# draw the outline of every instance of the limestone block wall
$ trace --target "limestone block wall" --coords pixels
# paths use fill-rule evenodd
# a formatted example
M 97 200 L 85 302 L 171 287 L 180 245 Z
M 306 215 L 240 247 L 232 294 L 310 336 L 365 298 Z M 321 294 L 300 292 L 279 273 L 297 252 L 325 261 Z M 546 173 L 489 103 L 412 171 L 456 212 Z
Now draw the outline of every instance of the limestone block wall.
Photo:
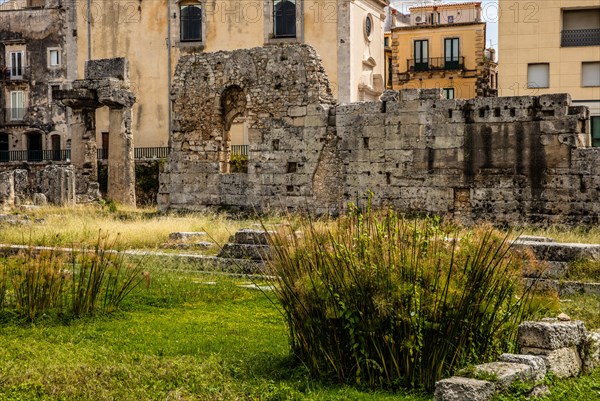
M 159 208 L 195 210 L 212 207 L 253 210 L 302 208 L 318 212 L 337 211 L 346 207 L 349 202 L 363 202 L 371 191 L 375 204 L 388 204 L 406 212 L 425 212 L 451 216 L 468 223 L 481 219 L 497 222 L 540 222 L 595 223 L 600 215 L 600 151 L 589 147 L 590 135 L 585 131 L 588 109 L 573 106 L 567 94 L 534 97 L 484 98 L 465 100 L 444 100 L 440 90 L 411 90 L 385 93 L 381 101 L 334 106 L 319 58 L 310 47 L 289 45 L 189 56 L 178 65 L 172 96 L 174 107 L 174 129 L 171 135 L 172 154 L 160 178 Z M 249 126 L 248 173 L 231 173 L 227 167 L 230 154 L 228 132 L 231 122 L 242 115 Z

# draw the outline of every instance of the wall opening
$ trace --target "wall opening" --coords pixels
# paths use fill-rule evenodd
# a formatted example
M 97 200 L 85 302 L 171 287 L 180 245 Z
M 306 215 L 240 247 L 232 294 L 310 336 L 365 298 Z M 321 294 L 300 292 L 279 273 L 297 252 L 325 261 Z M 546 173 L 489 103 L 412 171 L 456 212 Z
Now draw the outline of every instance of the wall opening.
M 39 161 L 43 160 L 43 156 L 42 151 L 43 153 L 42 142 L 42 135 L 39 133 L 29 133 L 25 136 L 27 136 L 27 161 Z
M 248 157 L 248 133 L 246 115 L 247 102 L 246 95 L 243 89 L 237 85 L 232 85 L 225 89 L 221 96 L 221 114 L 224 132 L 223 133 L 221 145 L 219 151 L 220 173 L 247 173 Z
M 5 133 L 0 133 L 0 162 L 6 162 L 10 160 L 9 153 L 10 148 L 9 147 L 9 134 Z
M 61 139 L 60 135 L 56 134 L 52 134 L 51 138 L 52 160 L 56 161 L 60 161 L 61 159 Z

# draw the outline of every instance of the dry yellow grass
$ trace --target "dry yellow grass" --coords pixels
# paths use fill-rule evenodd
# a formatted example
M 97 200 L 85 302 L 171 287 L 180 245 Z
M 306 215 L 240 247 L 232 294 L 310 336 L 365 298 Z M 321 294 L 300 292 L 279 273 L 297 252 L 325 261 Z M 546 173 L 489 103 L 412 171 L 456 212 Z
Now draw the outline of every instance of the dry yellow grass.
M 118 242 L 121 247 L 132 249 L 154 249 L 167 242 L 169 233 L 180 231 L 204 231 L 208 233 L 210 240 L 220 244 L 227 242 L 229 236 L 239 229 L 250 227 L 257 222 L 228 219 L 224 214 L 212 213 L 200 213 L 180 215 L 172 214 L 158 215 L 154 209 L 120 209 L 115 212 L 110 212 L 99 206 L 87 205 L 68 208 L 48 207 L 26 213 L 29 223 L 17 226 L 0 223 L 0 243 L 11 244 L 70 246 L 81 244 L 92 245 L 96 243 L 100 232 L 107 233 L 112 237 L 119 236 Z M 44 219 L 43 223 L 35 223 L 35 219 Z
M 528 227 L 523 229 L 523 234 L 542 236 L 553 238 L 556 242 L 571 243 L 579 243 L 600 244 L 600 226 L 594 226 L 569 227 L 557 226 L 552 226 L 547 228 L 532 228 Z

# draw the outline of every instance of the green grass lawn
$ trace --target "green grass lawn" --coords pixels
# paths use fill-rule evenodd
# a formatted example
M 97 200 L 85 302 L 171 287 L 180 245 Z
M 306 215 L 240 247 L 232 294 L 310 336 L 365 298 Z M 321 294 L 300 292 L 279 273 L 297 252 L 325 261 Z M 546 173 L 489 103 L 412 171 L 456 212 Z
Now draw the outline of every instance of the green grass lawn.
M 0 338 L 0 400 L 290 400 L 429 400 L 427 396 L 376 393 L 314 381 L 301 367 L 292 364 L 288 350 L 285 325 L 279 312 L 262 293 L 256 290 L 238 288 L 233 279 L 166 273 L 154 277 L 150 290 L 140 289 L 128 301 L 123 311 L 114 316 L 80 320 L 59 324 L 50 320 L 29 324 L 19 323 L 4 315 Z
M 62 323 L 47 319 L 32 324 L 15 321 L 12 317 L 4 315 L 0 327 L 0 400 L 136 400 L 301 400 L 430 401 L 433 397 L 424 395 L 374 392 L 314 380 L 290 359 L 284 322 L 276 307 L 260 291 L 241 288 L 236 285 L 248 283 L 241 279 L 180 273 L 154 272 L 150 289 L 140 288 L 127 301 L 123 311 L 113 316 L 91 318 Z M 589 377 L 554 383 L 552 400 L 566 400 L 565 394 L 573 394 L 583 400 L 595 400 L 599 392 L 600 371 Z M 503 401 L 521 400 L 525 396 L 517 392 L 501 397 Z

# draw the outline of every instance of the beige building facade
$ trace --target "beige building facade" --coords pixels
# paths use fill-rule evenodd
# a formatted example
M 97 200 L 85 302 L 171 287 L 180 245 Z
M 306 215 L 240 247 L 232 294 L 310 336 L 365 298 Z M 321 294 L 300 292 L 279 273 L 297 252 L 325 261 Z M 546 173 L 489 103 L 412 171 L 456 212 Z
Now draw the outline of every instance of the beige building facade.
M 88 19 L 84 1 L 78 4 L 78 71 L 82 71 L 87 58 L 127 57 L 130 62 L 130 77 L 137 100 L 133 112 L 133 125 L 136 147 L 168 147 L 170 78 L 180 57 L 185 54 L 249 48 L 282 43 L 302 43 L 312 45 L 322 58 L 325 70 L 330 78 L 335 96 L 341 103 L 376 100 L 384 89 L 385 62 L 383 42 L 386 0 L 197 0 L 156 0 L 138 3 L 124 0 L 107 0 L 100 2 L 91 2 Z M 107 110 L 98 110 L 97 127 L 99 148 L 107 148 L 109 143 Z M 246 142 L 243 121 L 238 121 L 239 126 L 232 128 L 232 143 L 239 144 Z
M 518 0 L 499 0 L 499 45 L 500 71 L 499 90 L 501 96 L 538 95 L 553 93 L 569 93 L 575 104 L 589 107 L 591 116 L 589 129 L 592 135 L 593 146 L 600 146 L 600 2 L 596 0 L 548 0 L 540 1 Z
M 482 10 L 480 1 L 467 3 L 430 5 L 410 8 L 409 25 L 392 28 L 392 62 L 394 69 L 392 73 L 393 88 L 397 90 L 410 89 L 443 89 L 445 96 L 450 99 L 464 99 L 496 95 L 496 65 L 494 52 L 485 49 L 486 37 L 486 23 L 482 21 Z

